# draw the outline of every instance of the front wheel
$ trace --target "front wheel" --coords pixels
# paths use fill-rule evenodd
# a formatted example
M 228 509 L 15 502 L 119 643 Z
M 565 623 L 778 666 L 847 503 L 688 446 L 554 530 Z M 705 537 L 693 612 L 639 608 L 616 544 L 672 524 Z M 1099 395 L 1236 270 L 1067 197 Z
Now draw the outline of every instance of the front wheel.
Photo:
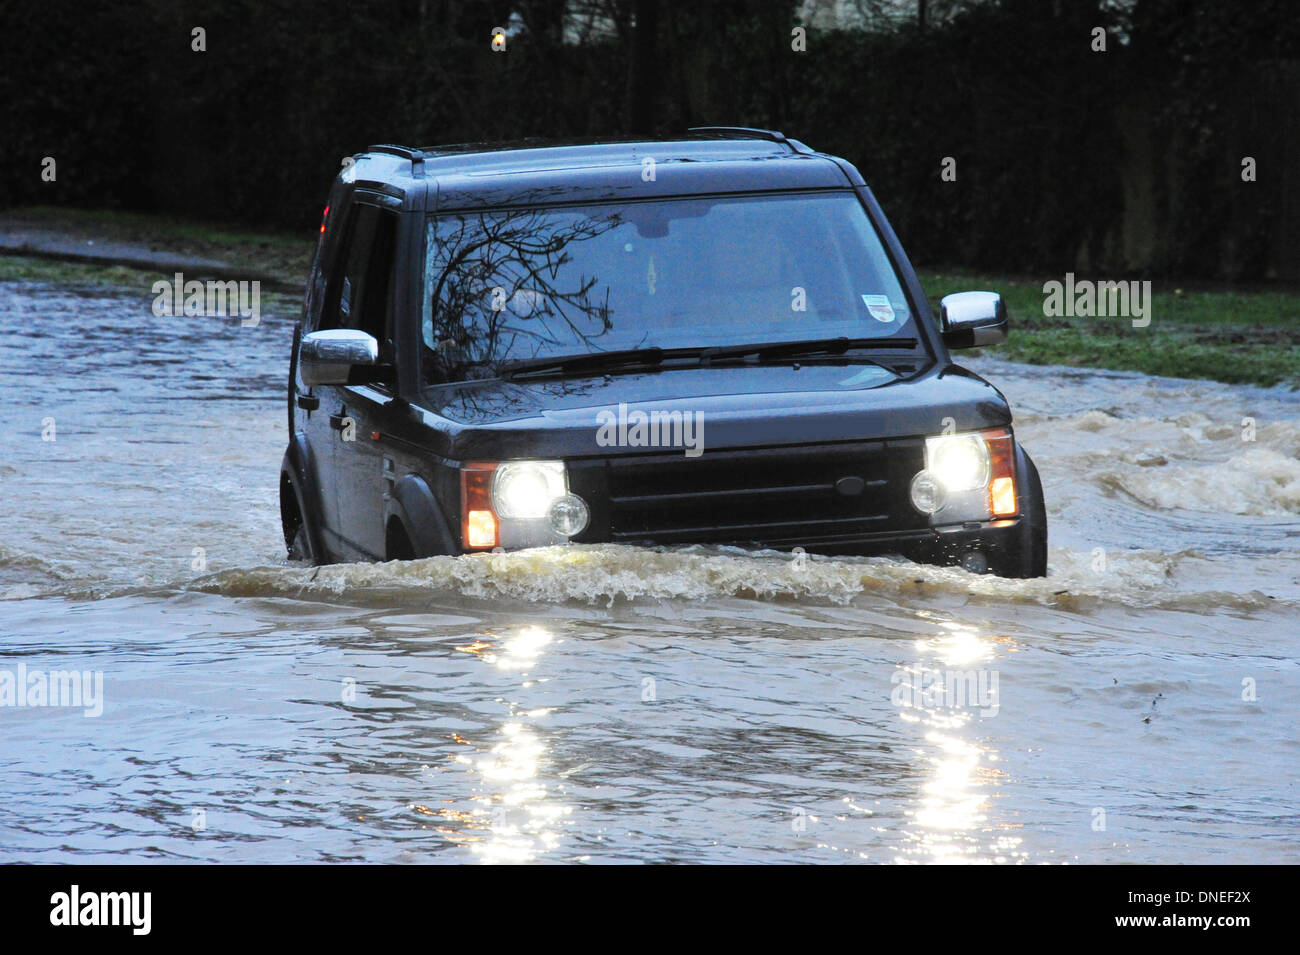
M 1019 503 L 1022 518 L 1013 539 L 1005 549 L 991 561 L 990 571 L 998 576 L 1021 579 L 1047 577 L 1047 553 L 1048 525 L 1044 498 L 1038 470 L 1029 455 L 1017 447 L 1019 486 L 1022 490 Z
M 305 525 L 300 522 L 291 540 L 287 546 L 287 556 L 290 561 L 299 561 L 311 564 L 316 564 L 312 550 L 309 533 Z
M 320 552 L 317 538 L 314 534 L 310 514 L 294 480 L 290 477 L 291 459 L 287 453 L 281 468 L 280 495 L 280 507 L 283 537 L 288 559 L 292 561 L 300 561 L 315 565 L 325 563 L 324 554 Z

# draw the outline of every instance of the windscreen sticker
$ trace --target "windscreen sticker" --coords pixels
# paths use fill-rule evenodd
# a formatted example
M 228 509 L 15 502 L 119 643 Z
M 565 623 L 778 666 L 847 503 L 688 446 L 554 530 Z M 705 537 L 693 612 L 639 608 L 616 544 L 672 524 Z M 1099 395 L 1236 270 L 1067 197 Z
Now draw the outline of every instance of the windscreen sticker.
M 886 295 L 876 295 L 862 294 L 861 297 L 871 316 L 882 323 L 892 323 L 895 319 L 895 312 Z

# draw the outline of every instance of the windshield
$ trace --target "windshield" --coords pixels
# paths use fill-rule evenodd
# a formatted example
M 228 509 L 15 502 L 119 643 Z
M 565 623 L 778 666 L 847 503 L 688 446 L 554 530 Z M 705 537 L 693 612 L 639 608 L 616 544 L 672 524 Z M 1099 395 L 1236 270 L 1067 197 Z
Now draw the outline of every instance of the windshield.
M 856 195 L 848 192 L 732 198 L 690 198 L 616 205 L 445 213 L 429 217 L 423 302 L 422 363 L 425 382 L 434 383 L 493 376 L 502 363 L 639 348 L 677 349 L 843 337 L 858 339 L 916 336 L 912 314 L 884 249 Z

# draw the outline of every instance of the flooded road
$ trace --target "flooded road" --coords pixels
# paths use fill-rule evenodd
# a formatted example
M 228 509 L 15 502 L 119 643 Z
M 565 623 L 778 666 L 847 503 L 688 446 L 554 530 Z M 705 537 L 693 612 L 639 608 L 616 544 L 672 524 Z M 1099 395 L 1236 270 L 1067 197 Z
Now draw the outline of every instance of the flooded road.
M 878 559 L 813 559 L 712 548 L 650 550 L 609 546 L 313 569 L 285 564 L 278 522 L 277 469 L 286 439 L 283 381 L 295 304 L 265 305 L 256 328 L 228 319 L 153 317 L 148 285 L 112 291 L 0 282 L 0 392 L 6 424 L 0 478 L 0 862 L 224 861 L 233 862 L 1300 862 L 1300 664 L 1300 395 L 1282 391 L 970 360 L 1012 401 L 1018 434 L 1042 470 L 1052 533 L 1048 579 L 1016 582 Z M 4 675 L 75 671 L 103 675 L 98 707 L 3 705 Z

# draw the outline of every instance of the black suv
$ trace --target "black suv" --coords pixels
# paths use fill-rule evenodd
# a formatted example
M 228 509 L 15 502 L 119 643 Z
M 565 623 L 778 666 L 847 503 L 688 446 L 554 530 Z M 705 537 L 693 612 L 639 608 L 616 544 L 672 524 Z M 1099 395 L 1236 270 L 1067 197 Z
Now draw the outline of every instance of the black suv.
M 404 559 L 565 543 L 723 544 L 835 554 L 887 553 L 1017 578 L 1046 575 L 1046 517 L 1037 469 L 1013 436 L 1009 405 L 993 385 L 951 361 L 949 349 L 998 343 L 1006 337 L 1006 310 L 995 292 L 964 292 L 944 298 L 937 321 L 880 206 L 853 165 L 772 131 L 709 126 L 666 141 L 482 144 L 419 149 L 378 145 L 346 162 L 330 193 L 289 368 L 289 445 L 282 464 L 280 504 L 289 556 L 310 561 Z

